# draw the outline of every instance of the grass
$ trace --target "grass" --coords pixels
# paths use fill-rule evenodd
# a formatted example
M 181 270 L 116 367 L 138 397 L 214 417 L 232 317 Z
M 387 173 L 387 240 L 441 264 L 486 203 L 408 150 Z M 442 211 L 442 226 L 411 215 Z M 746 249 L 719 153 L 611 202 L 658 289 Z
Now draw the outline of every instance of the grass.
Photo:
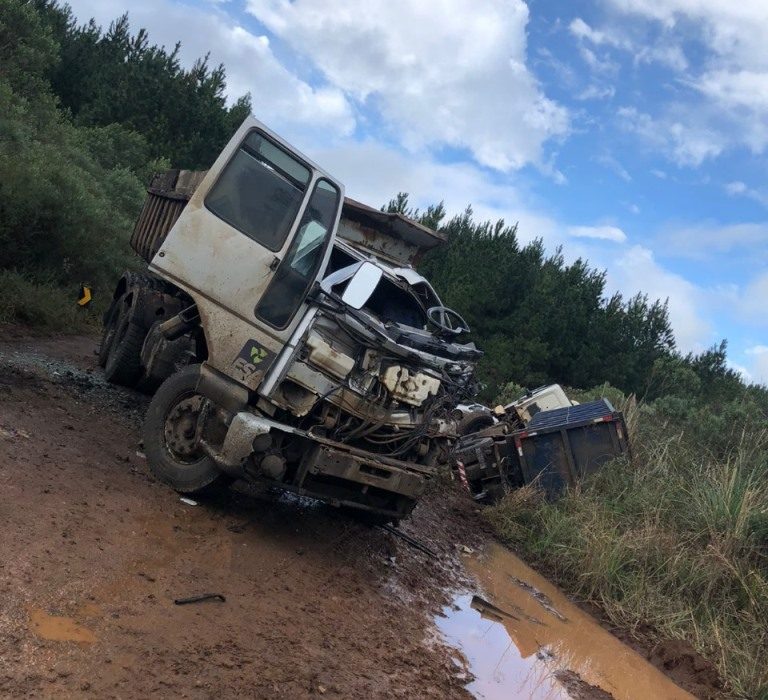
M 668 421 L 653 405 L 626 406 L 635 459 L 616 461 L 555 503 L 548 502 L 531 485 L 512 493 L 485 513 L 501 537 L 551 573 L 569 593 L 601 605 L 612 622 L 630 630 L 649 625 L 664 637 L 687 639 L 698 651 L 715 663 L 730 692 L 741 697 L 768 698 L 768 429 L 758 420 L 729 436 L 712 436 L 712 444 L 692 439 L 686 421 Z M 700 420 L 702 406 L 689 409 Z
M 0 324 L 17 324 L 48 331 L 79 333 L 98 328 L 100 317 L 97 309 L 79 307 L 76 302 L 79 288 L 63 288 L 50 280 L 31 277 L 27 274 L 12 270 L 0 270 Z

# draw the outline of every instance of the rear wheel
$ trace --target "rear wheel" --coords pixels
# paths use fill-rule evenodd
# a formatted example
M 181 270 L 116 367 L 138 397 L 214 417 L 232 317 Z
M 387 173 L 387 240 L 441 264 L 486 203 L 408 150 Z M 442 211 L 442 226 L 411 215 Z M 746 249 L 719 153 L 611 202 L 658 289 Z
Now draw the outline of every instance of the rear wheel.
M 98 363 L 100 367 L 105 367 L 114 338 L 116 324 L 119 313 L 122 297 L 114 301 L 105 315 L 102 334 L 98 352 Z
M 156 477 L 179 492 L 189 494 L 206 493 L 224 488 L 231 483 L 232 478 L 219 470 L 213 459 L 202 450 L 198 438 L 198 422 L 206 400 L 196 390 L 199 374 L 199 365 L 192 365 L 169 377 L 160 387 L 152 399 L 146 415 L 143 431 L 144 447 L 150 469 Z
M 143 372 L 141 364 L 141 350 L 146 334 L 146 330 L 135 322 L 137 311 L 135 301 L 135 295 L 126 294 L 118 302 L 114 320 L 114 327 L 108 340 L 109 346 L 105 364 L 105 377 L 109 382 L 125 386 L 132 387 L 138 383 L 142 376 Z

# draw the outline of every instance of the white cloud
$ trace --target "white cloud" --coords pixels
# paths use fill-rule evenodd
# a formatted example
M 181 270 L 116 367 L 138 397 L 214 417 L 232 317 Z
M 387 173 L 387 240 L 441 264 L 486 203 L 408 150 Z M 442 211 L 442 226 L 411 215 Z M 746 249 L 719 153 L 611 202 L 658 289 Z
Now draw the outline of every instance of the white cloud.
M 639 15 L 658 22 L 667 30 L 686 29 L 686 23 L 698 24 L 699 36 L 715 53 L 732 62 L 753 62 L 764 67 L 768 66 L 768 61 L 764 49 L 765 33 L 768 26 L 768 5 L 762 0 L 743 0 L 739 2 L 724 2 L 720 0 L 665 0 L 661 2 L 654 0 L 608 0 L 614 7 L 624 12 Z
M 657 63 L 668 67 L 679 72 L 686 70 L 689 64 L 686 56 L 681 46 L 667 43 L 638 47 L 632 47 L 635 52 L 634 61 L 637 64 L 648 63 Z
M 762 191 L 747 186 L 744 182 L 738 181 L 726 183 L 724 187 L 727 193 L 731 196 L 743 196 L 757 202 L 763 206 L 768 207 L 768 194 Z
M 734 181 L 726 184 L 725 187 L 727 193 L 732 196 L 740 195 L 746 193 L 748 188 L 747 188 L 746 184 L 740 181 Z
M 522 0 L 488 0 L 480 4 L 470 0 L 436 0 L 430 3 L 416 3 L 405 0 L 369 0 L 363 4 L 342 5 L 326 0 L 247 0 L 248 11 L 296 51 L 307 57 L 332 84 L 364 105 L 378 110 L 391 127 L 391 136 L 414 151 L 425 146 L 449 146 L 468 149 L 479 163 L 505 172 L 542 161 L 542 147 L 547 140 L 567 134 L 569 118 L 566 109 L 546 97 L 526 64 L 526 28 L 529 10 Z
M 617 242 L 624 243 L 627 239 L 626 233 L 616 226 L 605 225 L 600 226 L 572 226 L 568 228 L 568 233 L 572 236 L 579 238 L 589 238 Z
M 613 172 L 626 182 L 632 181 L 632 177 L 623 165 L 612 155 L 606 152 L 600 155 L 595 158 L 596 162 L 607 168 Z
M 703 99 L 674 102 L 659 120 L 659 128 L 667 128 L 678 120 L 683 128 L 671 139 L 657 141 L 657 146 L 664 148 L 678 164 L 698 166 L 705 158 L 715 157 L 727 148 L 745 146 L 755 153 L 764 153 L 768 147 L 768 54 L 765 50 L 765 38 L 768 33 L 768 3 L 763 0 L 744 0 L 740 2 L 723 2 L 719 0 L 608 0 L 615 10 L 644 18 L 660 26 L 668 64 L 680 73 L 680 84 L 690 88 Z M 686 74 L 687 64 L 681 47 L 686 42 L 695 42 L 704 48 L 701 68 L 693 74 Z
M 592 84 L 576 95 L 576 99 L 583 101 L 595 99 L 599 100 L 602 99 L 609 99 L 615 96 L 615 87 L 609 85 L 603 86 Z
M 589 42 L 595 46 L 612 48 L 632 53 L 634 64 L 653 63 L 659 63 L 675 70 L 685 70 L 689 64 L 681 47 L 664 41 L 654 43 L 647 36 L 640 40 L 636 37 L 632 38 L 626 33 L 626 27 L 611 26 L 600 29 L 592 27 L 580 18 L 576 18 L 569 24 L 569 32 L 578 40 L 582 42 Z
M 617 47 L 624 46 L 625 42 L 613 34 L 608 32 L 595 29 L 580 18 L 576 18 L 569 24 L 569 30 L 572 35 L 578 39 L 586 40 L 593 44 L 598 46 L 605 45 Z
M 189 66 L 198 58 L 210 52 L 210 64 L 224 63 L 227 71 L 227 93 L 233 99 L 251 91 L 256 116 L 289 138 L 300 132 L 304 133 L 311 129 L 317 134 L 343 136 L 350 134 L 355 127 L 355 115 L 349 102 L 341 90 L 331 86 L 314 87 L 285 68 L 272 51 L 268 38 L 251 33 L 231 17 L 215 7 L 194 7 L 171 0 L 134 0 L 130 3 L 129 16 L 133 30 L 144 27 L 149 31 L 150 41 L 172 47 L 181 39 L 182 45 L 180 57 L 184 65 Z M 93 17 L 104 27 L 125 11 L 125 0 L 68 0 L 79 21 L 84 22 Z
M 764 345 L 757 345 L 746 349 L 745 354 L 750 356 L 749 369 L 748 375 L 750 380 L 758 382 L 763 384 L 768 385 L 768 346 Z
M 615 76 L 618 72 L 620 67 L 618 63 L 610 59 L 609 55 L 605 53 L 601 56 L 591 49 L 583 45 L 579 46 L 579 53 L 586 64 L 591 68 L 593 72 L 609 76 Z
M 736 363 L 728 359 L 726 362 L 727 366 L 741 375 L 741 380 L 749 384 L 754 381 L 752 373 L 744 366 Z
M 668 299 L 670 320 L 675 333 L 678 348 L 684 352 L 703 350 L 713 338 L 713 327 L 705 316 L 706 300 L 704 292 L 690 281 L 660 265 L 651 250 L 635 244 L 607 266 L 607 274 L 609 285 L 626 293 L 639 292 L 647 293 L 650 299 Z
M 740 316 L 750 323 L 763 326 L 768 326 L 768 311 L 766 307 L 768 303 L 768 272 L 759 275 L 750 281 L 743 290 L 740 296 L 736 311 Z
M 671 113 L 659 118 L 655 118 L 632 107 L 623 107 L 617 110 L 619 125 L 626 130 L 633 133 L 666 153 L 673 161 L 682 166 L 699 166 L 706 160 L 720 155 L 728 145 L 728 140 L 726 135 L 709 127 L 705 123 L 697 122 L 695 117 Z M 653 171 L 659 177 L 661 171 Z
M 739 254 L 755 263 L 763 259 L 768 263 L 768 222 L 731 224 L 718 224 L 706 222 L 684 226 L 672 227 L 665 229 L 661 236 L 666 254 L 693 259 L 704 259 L 728 255 L 730 261 L 734 262 Z

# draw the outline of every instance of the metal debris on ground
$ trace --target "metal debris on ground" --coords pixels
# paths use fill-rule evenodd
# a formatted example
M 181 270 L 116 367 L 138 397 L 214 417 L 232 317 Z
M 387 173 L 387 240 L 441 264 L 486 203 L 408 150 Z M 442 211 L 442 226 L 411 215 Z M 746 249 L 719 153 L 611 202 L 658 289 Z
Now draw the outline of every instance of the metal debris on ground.
M 218 600 L 221 602 L 226 602 L 226 599 L 224 595 L 216 593 L 206 593 L 183 598 L 175 599 L 174 602 L 177 605 L 183 605 L 201 602 L 208 600 Z
M 7 428 L 0 426 L 0 437 L 12 440 L 20 437 L 26 439 L 30 439 L 31 435 L 27 432 L 21 429 Z
M 399 530 L 388 524 L 380 524 L 378 527 L 402 539 L 411 546 L 433 558 L 437 559 L 438 555 L 435 551 Z
M 486 615 L 500 619 L 505 617 L 517 620 L 521 618 L 499 607 L 477 595 L 472 595 L 471 607 Z

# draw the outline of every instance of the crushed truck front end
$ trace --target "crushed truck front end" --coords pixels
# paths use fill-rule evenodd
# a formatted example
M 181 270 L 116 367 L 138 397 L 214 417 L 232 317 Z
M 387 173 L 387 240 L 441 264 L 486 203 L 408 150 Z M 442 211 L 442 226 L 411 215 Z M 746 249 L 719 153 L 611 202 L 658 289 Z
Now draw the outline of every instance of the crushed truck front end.
M 289 351 L 276 362 L 260 389 L 258 406 L 296 428 L 285 442 L 306 442 L 293 461 L 288 460 L 280 477 L 287 487 L 316 495 L 325 493 L 346 504 L 401 518 L 410 511 L 437 465 L 444 463 L 457 431 L 451 413 L 456 404 L 474 392 L 474 363 L 480 354 L 472 345 L 446 341 L 427 331 L 405 325 L 381 314 L 417 317 L 421 307 L 407 284 L 392 274 L 385 274 L 366 305 L 357 310 L 342 303 L 330 284 L 317 292 L 314 308 Z M 400 307 L 391 303 L 398 290 L 403 294 Z M 281 427 L 274 425 L 273 437 L 281 436 Z M 388 300 L 381 308 L 376 301 Z
M 185 493 L 196 493 L 237 477 L 257 481 L 393 520 L 409 514 L 437 465 L 444 462 L 457 430 L 451 409 L 474 394 L 473 366 L 480 354 L 471 343 L 461 342 L 468 330 L 458 314 L 444 307 L 428 282 L 412 268 L 419 255 L 441 243 L 442 236 L 398 214 L 385 213 L 343 197 L 343 186 L 256 120 L 247 119 L 208 172 L 173 171 L 155 177 L 132 239 L 134 250 L 149 263 L 148 273 L 123 276 L 105 320 L 103 362 L 112 381 L 148 387 L 165 380 L 149 406 L 144 437 L 151 469 L 164 481 Z

